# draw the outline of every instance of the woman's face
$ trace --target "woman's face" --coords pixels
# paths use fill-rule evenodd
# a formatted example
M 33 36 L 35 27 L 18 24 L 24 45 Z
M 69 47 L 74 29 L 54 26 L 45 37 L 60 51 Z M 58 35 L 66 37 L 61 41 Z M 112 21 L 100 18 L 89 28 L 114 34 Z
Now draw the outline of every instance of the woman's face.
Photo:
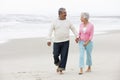
M 80 20 L 82 21 L 80 22 L 85 22 L 87 20 L 81 16 Z

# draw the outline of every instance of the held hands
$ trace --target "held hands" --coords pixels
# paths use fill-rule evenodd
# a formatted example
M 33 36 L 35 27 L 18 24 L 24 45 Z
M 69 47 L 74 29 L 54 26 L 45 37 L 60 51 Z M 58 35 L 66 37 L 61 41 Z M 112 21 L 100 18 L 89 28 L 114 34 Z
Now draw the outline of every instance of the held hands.
M 79 42 L 79 38 L 76 38 L 75 41 L 77 44 Z M 47 45 L 50 46 L 51 46 L 51 42 L 47 42 Z
M 51 42 L 47 42 L 47 45 L 50 46 L 51 46 Z
M 79 42 L 79 38 L 76 38 L 75 41 L 77 44 Z

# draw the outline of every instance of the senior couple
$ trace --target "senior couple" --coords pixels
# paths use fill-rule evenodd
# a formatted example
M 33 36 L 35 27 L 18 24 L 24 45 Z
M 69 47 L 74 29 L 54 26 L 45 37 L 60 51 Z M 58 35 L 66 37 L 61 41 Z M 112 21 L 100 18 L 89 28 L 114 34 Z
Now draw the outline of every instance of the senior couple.
M 79 65 L 80 69 L 79 74 L 83 74 L 84 62 L 84 55 L 86 50 L 86 56 L 87 56 L 86 60 L 86 64 L 88 67 L 86 71 L 89 72 L 91 71 L 92 60 L 91 56 L 93 45 L 92 40 L 94 31 L 94 27 L 92 23 L 89 22 L 89 14 L 85 12 L 83 13 L 81 13 L 81 15 L 80 19 L 82 23 L 81 22 L 79 32 L 78 34 L 75 28 L 72 23 L 68 20 L 66 18 L 67 15 L 66 10 L 65 8 L 60 8 L 58 11 L 59 18 L 53 22 L 50 28 L 49 32 L 47 45 L 50 46 L 51 46 L 52 38 L 52 33 L 54 32 L 53 50 L 53 52 L 54 63 L 57 67 L 56 71 L 58 72 L 56 73 L 62 74 L 66 67 L 67 60 L 69 47 L 69 40 L 70 42 L 69 38 L 70 36 L 69 31 L 71 30 L 74 34 L 76 38 L 75 39 L 76 43 L 80 44 L 79 45 L 80 53 L 79 61 Z

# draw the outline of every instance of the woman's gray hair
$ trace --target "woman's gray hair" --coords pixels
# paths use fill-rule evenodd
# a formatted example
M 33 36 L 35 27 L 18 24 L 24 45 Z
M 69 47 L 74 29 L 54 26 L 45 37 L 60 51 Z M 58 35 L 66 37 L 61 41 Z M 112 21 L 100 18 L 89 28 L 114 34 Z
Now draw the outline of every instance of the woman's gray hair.
M 81 14 L 81 18 L 82 17 L 88 20 L 89 18 L 89 13 L 85 12 L 82 12 Z
M 58 13 L 58 15 L 62 14 L 60 13 L 67 10 L 64 8 L 59 8 Z

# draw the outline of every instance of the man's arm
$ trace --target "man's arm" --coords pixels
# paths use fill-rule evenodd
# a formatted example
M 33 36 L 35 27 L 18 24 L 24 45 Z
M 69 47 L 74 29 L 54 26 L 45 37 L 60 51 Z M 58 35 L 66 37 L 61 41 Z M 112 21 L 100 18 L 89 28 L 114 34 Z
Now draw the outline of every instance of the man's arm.
M 71 24 L 70 23 L 70 28 L 74 35 L 75 35 L 76 39 L 75 40 L 77 44 L 79 39 L 78 33 L 74 26 Z
M 52 34 L 54 29 L 54 25 L 52 24 L 49 30 L 48 37 L 47 45 L 50 46 L 51 46 Z
M 74 26 L 72 25 L 74 24 L 70 24 L 70 28 L 73 33 L 77 39 L 78 36 L 78 33 Z

